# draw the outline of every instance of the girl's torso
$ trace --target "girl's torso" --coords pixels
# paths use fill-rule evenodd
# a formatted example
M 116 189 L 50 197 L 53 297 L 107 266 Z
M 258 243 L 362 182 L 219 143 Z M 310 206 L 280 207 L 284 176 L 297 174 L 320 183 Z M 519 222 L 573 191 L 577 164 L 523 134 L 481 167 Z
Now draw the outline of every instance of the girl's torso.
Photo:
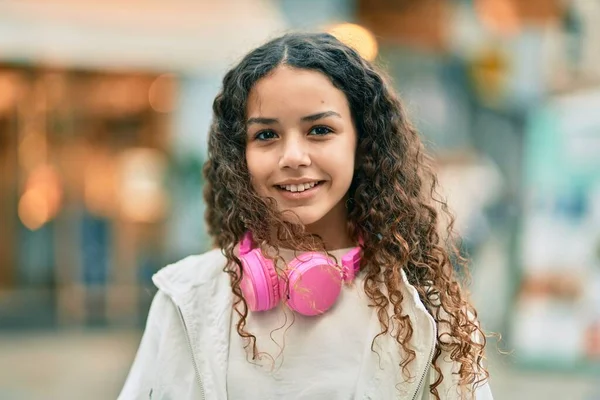
M 233 312 L 230 338 L 227 378 L 227 397 L 232 400 L 284 399 L 311 399 L 318 400 L 353 399 L 366 351 L 370 351 L 370 345 L 373 338 L 369 331 L 370 320 L 374 315 L 374 309 L 368 306 L 368 299 L 363 289 L 364 278 L 360 273 L 350 285 L 344 285 L 335 305 L 320 316 L 303 316 L 280 304 L 275 308 L 268 311 L 249 313 L 245 330 L 256 336 L 260 357 L 256 361 L 250 358 L 251 351 L 244 349 L 245 340 L 238 334 L 236 327 L 239 317 L 237 313 Z M 294 255 L 289 251 L 279 251 L 285 261 L 290 262 Z M 339 260 L 350 248 L 330 252 Z
M 428 385 L 438 377 L 431 372 L 430 363 L 437 335 L 435 323 L 420 301 L 415 288 L 406 283 L 403 289 L 403 311 L 409 316 L 414 332 L 409 346 L 415 350 L 417 356 L 409 365 L 410 378 L 406 379 L 399 366 L 403 358 L 398 344 L 390 334 L 378 337 L 371 352 L 371 342 L 381 329 L 377 313 L 368 308 L 360 277 L 352 287 L 346 288 L 331 313 L 314 319 L 296 318 L 286 337 L 283 356 L 273 372 L 246 364 L 241 340 L 232 327 L 236 321 L 229 277 L 223 270 L 227 261 L 220 250 L 214 250 L 199 256 L 191 256 L 159 271 L 152 279 L 159 289 L 153 302 L 141 344 L 119 399 L 183 399 L 219 400 L 249 398 L 246 389 L 260 383 L 265 392 L 256 392 L 256 398 L 294 398 L 285 395 L 284 384 L 301 398 L 317 398 L 310 394 L 303 394 L 302 389 L 327 391 L 327 400 L 346 399 L 429 399 Z M 269 338 L 271 324 L 277 325 L 281 316 L 273 309 L 274 313 L 251 317 L 248 330 L 259 335 L 258 346 L 276 356 L 278 347 Z M 438 389 L 444 399 L 457 399 L 456 377 L 451 373 L 458 371 L 455 363 L 443 361 L 439 365 L 445 376 Z M 477 391 L 477 399 L 492 399 L 487 383 Z M 242 376 L 250 374 L 254 382 Z M 442 353 L 441 360 L 450 358 Z

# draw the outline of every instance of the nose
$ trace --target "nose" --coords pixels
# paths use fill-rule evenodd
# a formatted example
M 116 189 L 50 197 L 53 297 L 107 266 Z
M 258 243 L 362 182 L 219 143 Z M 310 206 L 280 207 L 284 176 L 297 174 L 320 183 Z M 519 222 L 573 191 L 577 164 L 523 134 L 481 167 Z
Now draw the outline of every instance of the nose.
M 281 156 L 279 162 L 279 168 L 286 168 L 297 169 L 301 167 L 306 167 L 312 165 L 307 142 L 306 144 L 302 139 L 296 138 L 289 138 L 284 141 Z

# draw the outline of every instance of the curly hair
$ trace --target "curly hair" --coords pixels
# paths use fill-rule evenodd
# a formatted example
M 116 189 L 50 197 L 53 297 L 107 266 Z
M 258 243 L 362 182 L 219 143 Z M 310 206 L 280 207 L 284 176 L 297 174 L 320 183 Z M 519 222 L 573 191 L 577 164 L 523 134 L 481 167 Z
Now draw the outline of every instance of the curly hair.
M 243 271 L 241 262 L 235 252 L 235 247 L 245 232 L 250 230 L 258 242 L 278 246 L 272 241 L 291 237 L 297 248 L 305 248 L 313 235 L 306 234 L 301 226 L 289 223 L 277 209 L 273 199 L 262 198 L 253 190 L 245 156 L 246 142 L 246 105 L 249 93 L 256 83 L 280 65 L 323 73 L 347 98 L 358 138 L 355 173 L 347 196 L 349 232 L 354 239 L 361 237 L 364 243 L 361 268 L 365 275 L 364 290 L 377 312 L 382 329 L 373 342 L 381 335 L 392 334 L 405 353 L 400 366 L 404 372 L 417 355 L 408 345 L 414 332 L 408 316 L 402 310 L 402 270 L 439 327 L 433 363 L 438 376 L 429 391 L 439 400 L 437 388 L 445 377 L 437 364 L 443 350 L 447 352 L 454 363 L 459 364 L 459 384 L 464 387 L 475 385 L 485 380 L 489 375 L 481 362 L 484 356 L 485 336 L 477 321 L 477 314 L 459 283 L 460 270 L 467 272 L 466 263 L 451 240 L 445 240 L 438 226 L 442 217 L 448 217 L 447 238 L 454 237 L 451 216 L 445 203 L 437 194 L 437 181 L 432 163 L 417 132 L 407 119 L 404 109 L 382 73 L 350 47 L 326 33 L 290 33 L 275 39 L 253 50 L 225 75 L 221 92 L 216 97 L 213 104 L 213 118 L 208 141 L 208 158 L 204 166 L 206 217 L 209 232 L 228 260 L 225 271 L 230 275 L 237 313 L 241 316 L 237 326 L 238 334 L 252 344 L 253 354 L 257 356 L 256 337 L 245 330 L 248 308 L 240 288 Z M 269 235 L 276 226 L 275 240 Z M 393 315 L 387 315 L 391 307 Z

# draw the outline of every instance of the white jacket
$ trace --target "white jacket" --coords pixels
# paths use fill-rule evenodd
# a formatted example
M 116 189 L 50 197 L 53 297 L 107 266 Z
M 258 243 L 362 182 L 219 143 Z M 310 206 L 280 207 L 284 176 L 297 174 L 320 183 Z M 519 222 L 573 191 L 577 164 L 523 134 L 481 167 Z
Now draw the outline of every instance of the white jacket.
M 174 399 L 227 400 L 226 381 L 233 297 L 229 277 L 223 270 L 227 260 L 219 249 L 197 256 L 191 256 L 164 268 L 153 276 L 153 281 L 159 290 L 153 300 L 140 346 L 120 396 L 118 400 L 149 399 Z M 410 345 L 416 352 L 416 359 L 410 363 L 411 380 L 399 382 L 401 354 L 394 338 L 388 335 L 375 341 L 377 353 L 369 352 L 368 368 L 362 373 L 357 385 L 354 399 L 386 400 L 391 399 L 431 399 L 428 387 L 435 379 L 431 363 L 436 335 L 436 326 L 433 319 L 422 304 L 415 289 L 405 280 L 403 309 L 409 315 L 414 331 Z M 439 363 L 445 377 L 437 389 L 442 399 L 459 399 L 456 375 L 451 373 L 458 371 L 458 365 L 450 361 L 448 354 L 441 354 Z M 493 400 L 489 387 L 487 382 L 476 390 L 476 400 Z M 375 335 L 380 331 L 379 320 L 375 317 L 370 328 Z

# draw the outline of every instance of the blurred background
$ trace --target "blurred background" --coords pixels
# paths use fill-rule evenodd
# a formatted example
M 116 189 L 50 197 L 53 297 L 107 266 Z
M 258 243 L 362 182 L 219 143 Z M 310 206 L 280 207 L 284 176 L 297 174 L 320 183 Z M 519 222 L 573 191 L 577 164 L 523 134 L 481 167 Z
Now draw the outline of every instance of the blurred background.
M 211 105 L 225 71 L 253 47 L 290 29 L 328 30 L 386 70 L 435 158 L 442 187 L 455 213 L 464 251 L 472 260 L 472 296 L 486 330 L 502 334 L 502 340 L 490 339 L 488 351 L 492 386 L 496 399 L 600 399 L 600 0 L 193 0 L 75 1 L 0 0 L 0 399 L 116 399 L 135 354 L 153 293 L 151 275 L 164 265 L 209 248 L 203 217 L 201 166 L 204 160 Z

